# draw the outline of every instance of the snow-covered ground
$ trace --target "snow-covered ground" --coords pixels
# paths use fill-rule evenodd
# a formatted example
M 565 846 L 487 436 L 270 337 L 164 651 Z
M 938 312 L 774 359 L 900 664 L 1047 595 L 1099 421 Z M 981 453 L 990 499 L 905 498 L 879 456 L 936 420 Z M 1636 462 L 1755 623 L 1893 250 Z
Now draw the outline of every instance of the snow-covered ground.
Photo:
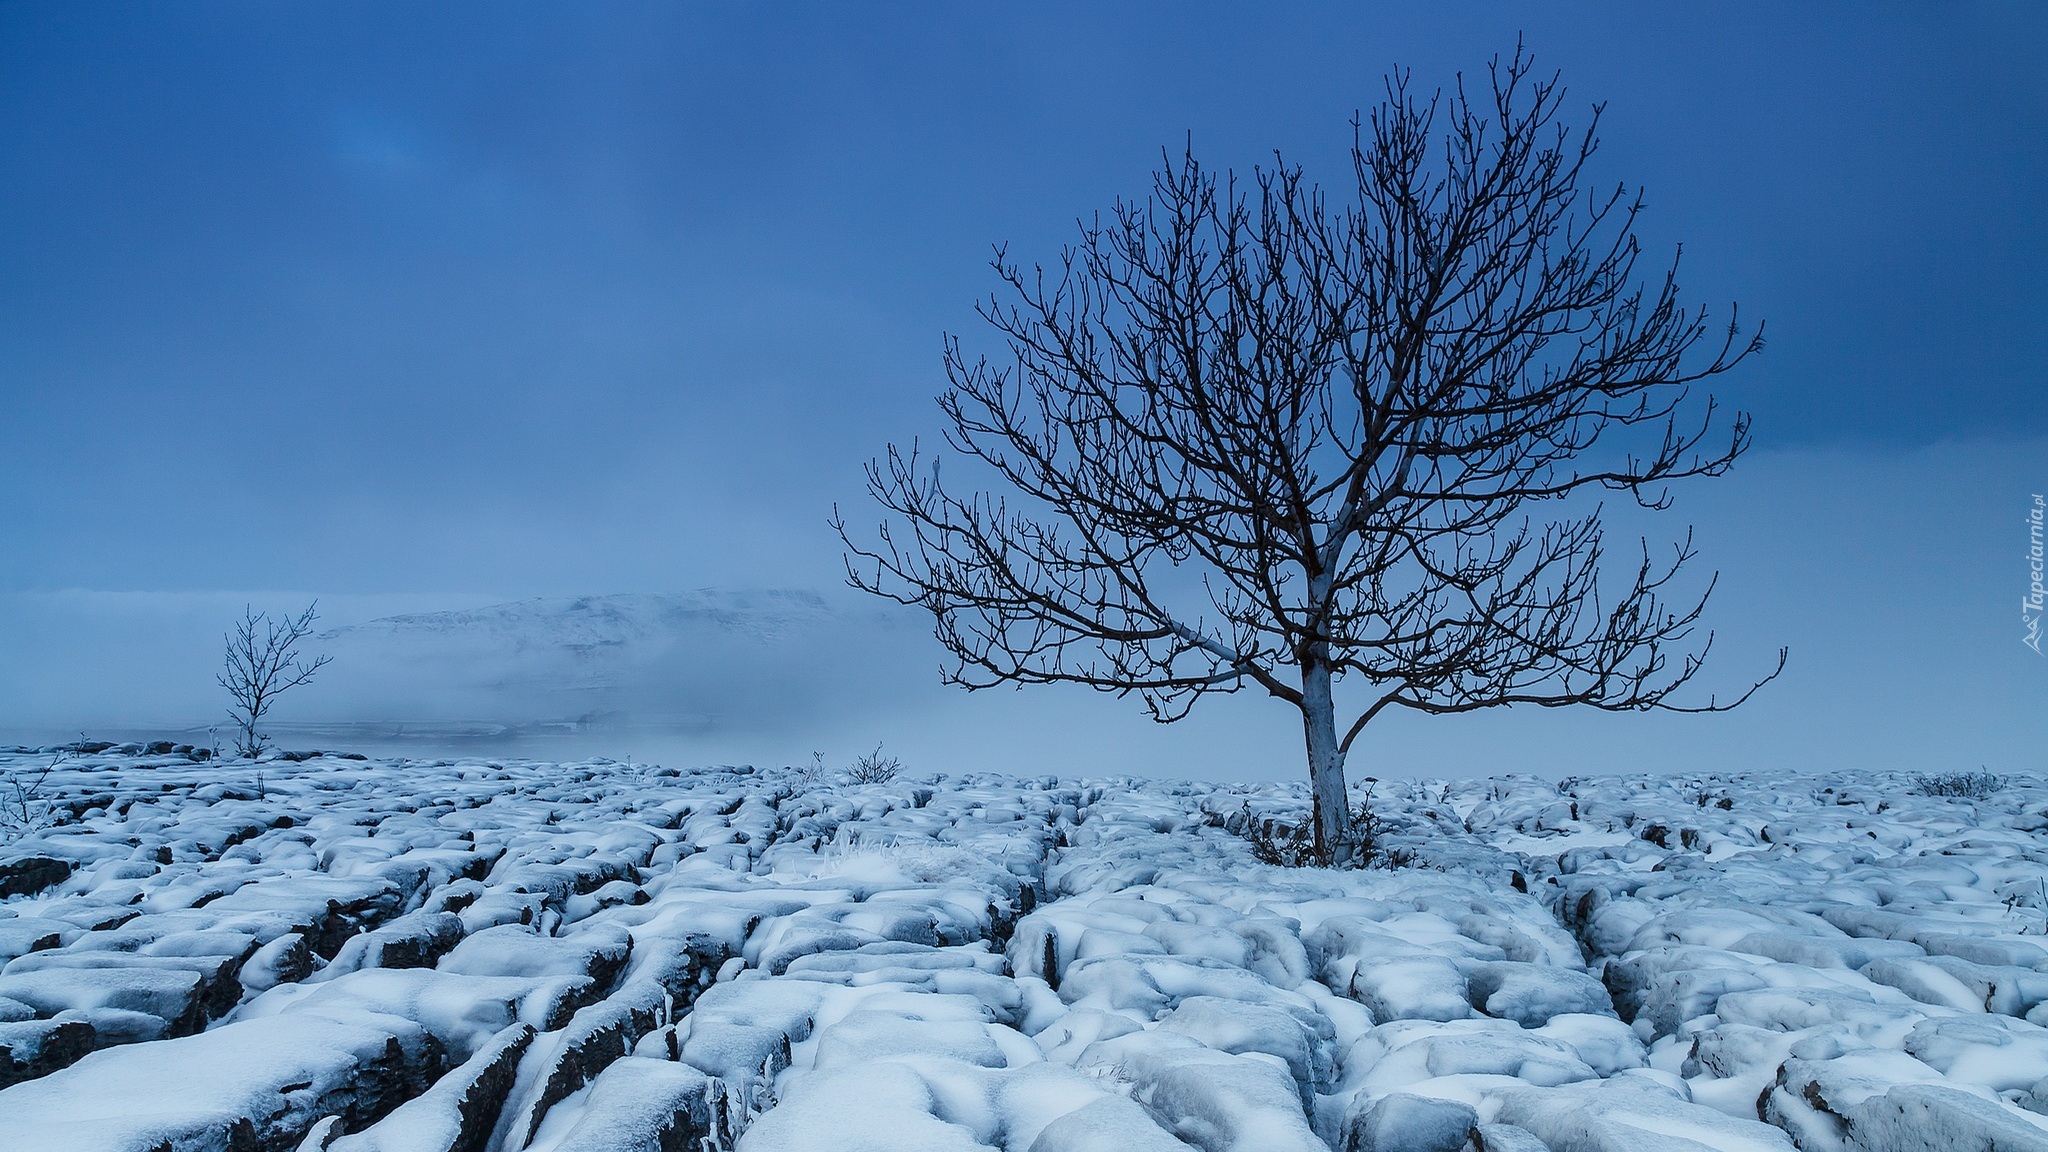
M 1920 795 L 1911 777 L 1520 778 L 1379 786 L 1389 867 L 1346 872 L 1268 867 L 1231 828 L 1304 814 L 1300 787 L 961 775 L 860 784 L 783 769 L 669 769 L 640 764 L 314 759 L 223 765 L 114 751 L 62 763 L 42 784 L 62 823 L 0 847 L 0 1150 L 42 1152 L 331 1149 L 335 1152 L 555 1152 L 999 1149 L 1021 1152 L 1598 1150 L 2048 1149 L 2048 785 L 2016 778 L 1979 800 Z M 0 754 L 0 770 L 32 778 L 50 756 Z

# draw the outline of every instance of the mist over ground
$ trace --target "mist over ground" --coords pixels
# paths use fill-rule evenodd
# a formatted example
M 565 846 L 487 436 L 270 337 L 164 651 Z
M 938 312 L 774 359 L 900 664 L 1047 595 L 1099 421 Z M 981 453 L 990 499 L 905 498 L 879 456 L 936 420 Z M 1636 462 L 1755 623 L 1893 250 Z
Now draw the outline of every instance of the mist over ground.
M 1290 707 L 1250 692 L 1206 699 L 1181 723 L 1156 726 L 1135 703 L 1066 686 L 968 693 L 939 683 L 944 656 L 922 615 L 838 586 L 822 526 L 809 529 L 821 561 L 798 569 L 803 585 L 513 598 L 484 593 L 362 595 L 311 589 L 234 592 L 14 592 L 0 595 L 0 696 L 7 704 L 0 740 L 39 743 L 78 735 L 201 738 L 224 719 L 225 693 L 214 684 L 223 632 L 247 604 L 274 614 L 320 598 L 320 634 L 307 648 L 335 658 L 312 684 L 281 697 L 273 729 L 282 745 L 430 754 L 440 751 L 540 757 L 606 756 L 677 763 L 845 763 L 877 745 L 919 770 L 1127 773 L 1237 780 L 1291 778 L 1302 772 L 1299 728 Z M 1625 557 L 1641 530 L 1657 545 L 1696 524 L 1701 578 L 1722 571 L 1707 620 L 1717 639 L 1694 699 L 1731 695 L 1768 670 L 1781 644 L 1793 651 L 1785 674 L 1736 712 L 1691 717 L 1512 708 L 1460 717 L 1384 716 L 1362 737 L 1349 766 L 1353 778 L 1789 767 L 1936 770 L 2038 768 L 2048 736 L 2038 657 L 2019 642 L 2028 483 L 2048 454 L 2048 443 L 1950 444 L 1898 457 L 1842 451 L 1756 452 L 1724 479 L 1691 485 L 1670 514 L 1615 516 L 1611 548 Z M 781 524 L 794 544 L 806 528 Z

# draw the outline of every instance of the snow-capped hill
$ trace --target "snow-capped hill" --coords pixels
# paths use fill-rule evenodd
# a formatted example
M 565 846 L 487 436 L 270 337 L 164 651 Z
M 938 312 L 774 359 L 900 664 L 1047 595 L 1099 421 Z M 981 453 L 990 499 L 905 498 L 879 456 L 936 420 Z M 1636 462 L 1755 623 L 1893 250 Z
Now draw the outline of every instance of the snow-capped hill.
M 743 591 L 709 589 L 686 593 L 645 593 L 530 599 L 464 610 L 395 615 L 327 631 L 319 639 L 346 644 L 374 640 L 489 640 L 524 649 L 551 647 L 581 652 L 671 639 L 687 633 L 709 631 L 770 641 L 784 638 L 801 625 L 816 622 L 832 612 L 821 596 L 806 590 Z
M 642 593 L 530 599 L 465 609 L 393 615 L 333 629 L 315 637 L 318 650 L 334 657 L 318 693 L 306 693 L 304 720 L 317 724 L 484 723 L 521 728 L 593 721 L 707 733 L 752 727 L 763 707 L 816 713 L 838 696 L 815 674 L 821 651 L 866 651 L 873 620 L 808 590 L 707 589 L 683 593 Z

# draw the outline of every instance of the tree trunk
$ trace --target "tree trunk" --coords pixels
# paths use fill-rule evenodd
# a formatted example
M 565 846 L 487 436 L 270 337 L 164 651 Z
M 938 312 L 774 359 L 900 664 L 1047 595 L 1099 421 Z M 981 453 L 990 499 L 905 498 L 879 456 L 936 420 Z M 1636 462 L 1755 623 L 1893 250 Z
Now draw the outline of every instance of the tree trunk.
M 1326 865 L 1336 861 L 1336 852 L 1349 841 L 1350 817 L 1344 770 L 1344 754 L 1339 750 L 1332 690 L 1332 672 L 1327 663 L 1313 658 L 1302 661 L 1302 710 L 1315 814 L 1315 848 L 1318 861 Z

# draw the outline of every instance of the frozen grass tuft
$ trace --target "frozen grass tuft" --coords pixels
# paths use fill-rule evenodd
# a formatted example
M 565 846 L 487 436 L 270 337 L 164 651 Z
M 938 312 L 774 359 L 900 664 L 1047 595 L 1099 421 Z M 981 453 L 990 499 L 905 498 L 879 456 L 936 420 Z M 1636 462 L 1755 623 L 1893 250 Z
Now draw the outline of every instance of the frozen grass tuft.
M 920 842 L 871 841 L 855 839 L 845 844 L 828 844 L 820 851 L 818 863 L 812 874 L 815 878 L 840 877 L 887 879 L 900 878 L 915 883 L 942 883 L 972 871 L 986 861 L 974 852 L 957 846 Z
M 1248 805 L 1225 822 L 1224 827 L 1248 843 L 1255 858 L 1263 863 L 1290 868 L 1326 866 L 1368 868 L 1391 862 L 1383 857 L 1380 840 L 1384 827 L 1371 806 L 1371 791 L 1368 787 L 1365 797 L 1353 810 L 1351 836 L 1347 842 L 1338 846 L 1331 859 L 1319 859 L 1316 851 L 1313 818 L 1307 818 L 1298 824 L 1254 816 Z
M 46 782 L 52 771 L 69 759 L 71 753 L 59 753 L 49 764 L 38 771 L 11 771 L 0 774 L 0 845 L 33 835 L 63 823 L 65 815 L 45 794 Z

